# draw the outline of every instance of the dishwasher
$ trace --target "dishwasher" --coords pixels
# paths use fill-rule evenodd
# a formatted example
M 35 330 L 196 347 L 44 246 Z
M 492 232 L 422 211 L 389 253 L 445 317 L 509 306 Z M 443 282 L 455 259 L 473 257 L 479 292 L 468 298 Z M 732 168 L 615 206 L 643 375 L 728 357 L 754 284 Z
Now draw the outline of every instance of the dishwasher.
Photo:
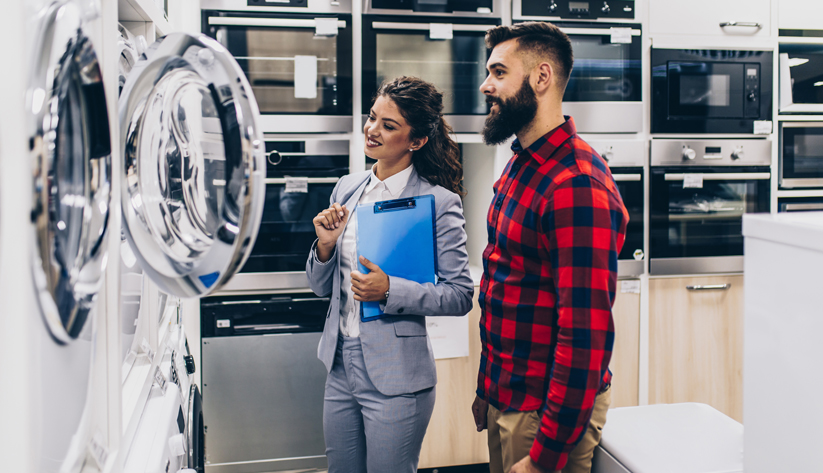
M 329 304 L 329 298 L 318 297 L 309 292 L 271 295 L 209 297 L 201 300 L 203 410 L 206 414 L 206 473 L 254 473 L 304 469 L 310 471 L 327 468 L 323 430 L 323 402 L 326 373 L 325 367 L 316 355 Z

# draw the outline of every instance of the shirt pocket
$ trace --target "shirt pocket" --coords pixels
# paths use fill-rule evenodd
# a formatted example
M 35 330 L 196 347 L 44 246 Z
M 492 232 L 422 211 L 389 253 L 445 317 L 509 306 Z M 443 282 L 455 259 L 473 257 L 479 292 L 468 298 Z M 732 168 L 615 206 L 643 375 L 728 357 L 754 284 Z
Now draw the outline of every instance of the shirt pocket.
M 403 316 L 399 317 L 395 317 L 394 325 L 396 336 L 401 337 L 405 337 L 426 336 L 427 334 L 425 317 L 421 316 Z

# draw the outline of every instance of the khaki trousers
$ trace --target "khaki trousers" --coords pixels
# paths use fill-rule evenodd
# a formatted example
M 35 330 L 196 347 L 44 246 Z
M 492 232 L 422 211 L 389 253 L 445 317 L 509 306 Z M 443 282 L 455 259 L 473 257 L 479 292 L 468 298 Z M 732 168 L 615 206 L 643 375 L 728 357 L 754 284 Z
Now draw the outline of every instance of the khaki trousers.
M 540 425 L 541 419 L 537 411 L 515 412 L 501 412 L 490 404 L 488 412 L 488 441 L 490 457 L 490 473 L 508 473 L 513 465 L 528 455 L 534 441 Z M 590 473 L 594 448 L 599 444 L 602 434 L 602 429 L 606 421 L 607 412 L 611 403 L 610 388 L 596 396 L 593 412 L 587 429 L 582 439 L 569 455 L 567 465 L 563 468 L 562 473 Z

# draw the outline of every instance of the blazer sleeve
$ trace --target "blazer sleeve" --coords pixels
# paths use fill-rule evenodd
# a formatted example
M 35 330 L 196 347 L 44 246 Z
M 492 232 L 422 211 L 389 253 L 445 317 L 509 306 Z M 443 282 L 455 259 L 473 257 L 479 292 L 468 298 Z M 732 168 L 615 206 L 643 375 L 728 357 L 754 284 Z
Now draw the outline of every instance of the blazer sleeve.
M 317 256 L 316 250 L 319 239 L 315 239 L 308 256 L 306 267 L 306 272 L 310 287 L 315 294 L 322 297 L 330 295 L 333 290 L 333 281 L 334 271 L 338 270 L 337 257 L 337 248 L 336 245 L 329 260 L 325 262 L 321 262 Z M 330 199 L 330 206 L 337 200 L 337 192 L 342 181 L 342 178 L 337 184 L 333 190 Z
M 471 310 L 474 285 L 469 272 L 469 261 L 466 246 L 467 238 L 461 200 L 458 195 L 449 192 L 443 199 L 439 198 L 436 221 L 438 260 L 438 282 L 422 284 L 397 277 L 389 276 L 390 283 L 389 296 L 383 308 L 384 313 L 394 315 L 449 316 L 464 316 Z

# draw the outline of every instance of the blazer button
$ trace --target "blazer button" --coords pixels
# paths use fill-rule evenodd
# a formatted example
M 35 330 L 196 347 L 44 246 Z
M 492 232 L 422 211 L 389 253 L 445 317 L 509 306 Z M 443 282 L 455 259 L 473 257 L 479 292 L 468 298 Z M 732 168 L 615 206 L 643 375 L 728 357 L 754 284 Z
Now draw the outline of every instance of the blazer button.
M 404 309 L 402 308 L 400 308 L 396 311 L 398 311 L 398 313 L 403 313 Z

